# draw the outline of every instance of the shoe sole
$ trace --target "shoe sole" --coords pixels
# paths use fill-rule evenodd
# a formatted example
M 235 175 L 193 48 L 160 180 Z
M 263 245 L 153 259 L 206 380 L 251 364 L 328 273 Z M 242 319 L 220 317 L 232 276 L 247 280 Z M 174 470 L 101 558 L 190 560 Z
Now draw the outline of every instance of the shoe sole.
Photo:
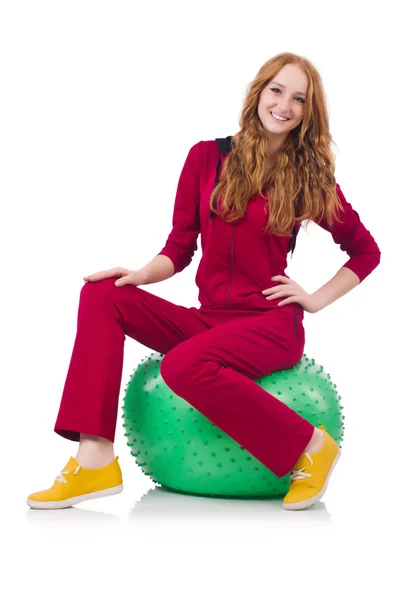
M 123 484 L 115 487 L 109 488 L 95 492 L 89 493 L 66 499 L 61 501 L 49 502 L 44 502 L 34 501 L 27 498 L 27 503 L 30 508 L 37 509 L 59 509 L 71 507 L 72 505 L 92 499 L 114 495 L 123 492 Z
M 329 471 L 323 487 L 319 493 L 315 496 L 306 500 L 300 502 L 283 504 L 283 508 L 289 510 L 298 510 L 310 507 L 311 506 L 321 499 L 325 492 L 327 488 L 328 482 L 333 471 L 339 459 L 341 454 L 341 450 L 339 449 L 337 454 L 333 462 Z

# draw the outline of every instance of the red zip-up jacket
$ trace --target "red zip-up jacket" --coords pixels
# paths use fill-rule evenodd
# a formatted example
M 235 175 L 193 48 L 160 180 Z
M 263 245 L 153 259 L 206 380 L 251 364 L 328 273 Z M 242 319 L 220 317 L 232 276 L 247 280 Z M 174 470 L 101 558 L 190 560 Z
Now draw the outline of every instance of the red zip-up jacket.
M 238 221 L 227 223 L 216 214 L 210 219 L 209 199 L 214 186 L 219 151 L 215 140 L 197 142 L 189 151 L 178 182 L 172 221 L 172 228 L 165 245 L 159 254 L 168 256 L 174 264 L 176 274 L 189 265 L 197 248 L 197 236 L 201 233 L 202 256 L 195 279 L 199 292 L 198 298 L 202 308 L 212 308 L 236 310 L 266 310 L 276 307 L 283 298 L 267 300 L 261 291 L 281 283 L 270 279 L 273 275 L 286 275 L 288 247 L 292 236 L 285 237 L 262 233 L 268 217 L 264 211 L 264 204 L 267 200 L 267 194 L 251 196 L 244 216 Z M 316 221 L 318 225 L 330 232 L 334 240 L 349 257 L 343 266 L 348 267 L 363 281 L 379 264 L 381 252 L 373 237 L 360 220 L 359 215 L 346 200 L 338 183 L 335 189 L 343 205 L 343 213 L 339 215 L 343 223 L 334 223 L 331 230 L 325 219 Z M 226 156 L 222 155 L 219 176 Z M 293 303 L 298 308 L 303 315 L 303 309 L 299 303 Z M 297 233 L 301 224 L 296 220 Z

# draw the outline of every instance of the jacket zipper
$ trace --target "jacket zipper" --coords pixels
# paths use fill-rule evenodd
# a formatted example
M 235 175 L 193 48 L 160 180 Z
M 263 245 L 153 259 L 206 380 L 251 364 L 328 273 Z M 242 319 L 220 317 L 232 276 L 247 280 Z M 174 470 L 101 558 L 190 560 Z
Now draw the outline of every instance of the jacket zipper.
M 229 287 L 226 294 L 226 306 L 229 310 L 230 307 L 228 299 L 228 297 L 231 287 L 232 283 L 232 279 L 234 262 L 233 258 L 234 243 L 236 228 L 236 223 L 234 226 L 233 233 L 231 251 L 231 259 L 230 278 L 230 282 Z

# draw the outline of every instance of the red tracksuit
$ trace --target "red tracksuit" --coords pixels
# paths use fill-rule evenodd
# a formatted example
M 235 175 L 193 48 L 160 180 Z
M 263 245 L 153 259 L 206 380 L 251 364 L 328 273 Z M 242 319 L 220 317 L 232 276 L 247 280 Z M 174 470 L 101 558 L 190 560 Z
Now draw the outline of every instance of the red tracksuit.
M 55 427 L 57 433 L 71 440 L 79 440 L 80 432 L 114 440 L 121 382 L 125 336 L 131 337 L 151 349 L 165 354 L 161 364 L 161 374 L 167 385 L 245 448 L 279 477 L 286 475 L 294 466 L 313 435 L 313 425 L 256 384 L 256 379 L 278 370 L 291 368 L 302 359 L 305 344 L 304 309 L 297 303 L 277 307 L 282 298 L 268 301 L 261 291 L 279 284 L 270 279 L 275 275 L 286 275 L 288 245 L 291 238 L 264 234 L 265 219 L 264 204 L 267 200 L 259 195 L 250 198 L 244 218 L 229 224 L 216 215 L 210 220 L 209 199 L 214 183 L 219 152 L 215 140 L 199 141 L 190 149 L 178 182 L 171 231 L 165 246 L 159 253 L 170 257 L 178 274 L 189 265 L 197 246 L 197 236 L 201 234 L 202 256 L 196 276 L 200 307 L 185 307 L 171 303 L 139 287 L 128 285 L 116 287 L 114 278 L 83 284 L 80 296 L 76 337 Z M 361 222 L 358 214 L 346 200 L 338 184 L 335 188 L 343 204 L 343 224 L 335 223 L 330 234 L 350 258 L 343 266 L 350 268 L 363 281 L 380 262 L 380 251 L 373 237 Z M 317 224 L 330 231 L 325 219 Z

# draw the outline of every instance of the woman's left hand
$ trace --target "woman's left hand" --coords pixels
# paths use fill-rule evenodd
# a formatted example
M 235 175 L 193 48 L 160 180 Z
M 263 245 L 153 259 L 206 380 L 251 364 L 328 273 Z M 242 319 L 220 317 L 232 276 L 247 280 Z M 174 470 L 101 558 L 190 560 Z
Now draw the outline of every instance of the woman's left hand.
M 289 298 L 278 303 L 277 306 L 282 306 L 296 302 L 300 304 L 304 310 L 310 313 L 315 313 L 318 309 L 312 294 L 307 293 L 298 283 L 285 276 L 278 275 L 271 277 L 272 280 L 281 282 L 281 284 L 274 287 L 268 288 L 262 291 L 262 294 L 266 295 L 268 299 L 274 299 L 286 296 Z

